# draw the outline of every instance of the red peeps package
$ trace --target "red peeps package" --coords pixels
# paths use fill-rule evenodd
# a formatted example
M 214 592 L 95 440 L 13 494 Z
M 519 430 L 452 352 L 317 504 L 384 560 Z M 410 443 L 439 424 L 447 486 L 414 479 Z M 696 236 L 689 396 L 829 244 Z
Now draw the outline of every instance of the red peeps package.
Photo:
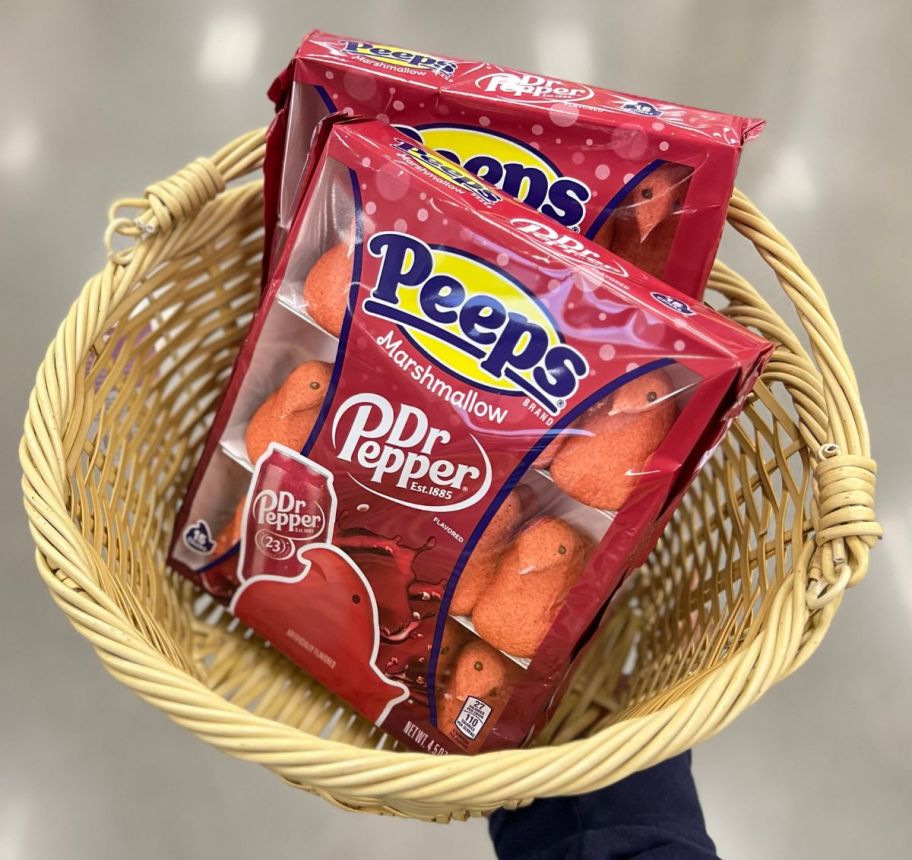
M 502 192 L 383 122 L 335 117 L 320 125 L 298 214 L 239 356 L 176 526 L 170 562 L 327 687 L 408 746 L 435 753 L 468 753 L 521 745 L 546 718 L 573 663 L 623 576 L 644 558 L 689 482 L 740 407 L 772 346 Z
M 300 198 L 305 161 L 316 122 L 332 111 L 377 117 L 546 215 L 693 297 L 701 296 L 719 243 L 743 143 L 761 132 L 762 121 L 667 103 L 478 62 L 452 59 L 314 31 L 305 38 L 294 58 L 269 91 L 278 111 L 268 133 L 265 173 L 266 246 L 277 260 Z

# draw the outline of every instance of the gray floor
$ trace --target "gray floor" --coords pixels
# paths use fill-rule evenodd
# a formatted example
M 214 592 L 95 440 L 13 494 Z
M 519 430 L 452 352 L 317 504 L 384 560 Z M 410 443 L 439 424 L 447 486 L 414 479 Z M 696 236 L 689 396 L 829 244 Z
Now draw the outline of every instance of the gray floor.
M 17 858 L 402 857 L 493 857 L 482 822 L 444 828 L 340 813 L 315 798 L 290 790 L 263 770 L 225 758 L 173 725 L 107 676 L 85 643 L 54 608 L 35 573 L 18 492 L 16 448 L 28 390 L 45 346 L 86 277 L 101 266 L 106 205 L 269 118 L 263 90 L 306 30 L 314 26 L 465 56 L 477 56 L 659 97 L 767 117 L 769 128 L 746 154 L 739 182 L 794 240 L 827 288 L 860 379 L 881 467 L 879 512 L 889 536 L 876 553 L 870 578 L 845 600 L 833 630 L 811 663 L 695 754 L 695 767 L 710 827 L 724 856 L 742 858 L 907 857 L 912 833 L 912 572 L 912 518 L 908 482 L 910 295 L 907 282 L 912 119 L 907 107 L 912 6 L 905 0 L 860 3 L 812 2 L 592 2 L 336 3 L 272 2 L 121 3 L 3 0 L 0 34 L 0 335 L 1 547 L 6 560 L 0 621 L 0 859 Z M 727 240 L 724 257 L 751 272 L 760 271 L 747 249 Z

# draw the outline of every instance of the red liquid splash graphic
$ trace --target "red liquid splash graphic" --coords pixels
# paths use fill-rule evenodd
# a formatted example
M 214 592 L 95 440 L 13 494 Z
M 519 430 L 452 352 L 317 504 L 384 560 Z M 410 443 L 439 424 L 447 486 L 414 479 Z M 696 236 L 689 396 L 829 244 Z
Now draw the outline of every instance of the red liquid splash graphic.
M 434 548 L 436 541 L 432 538 L 420 547 L 411 547 L 402 543 L 399 536 L 389 537 L 373 533 L 363 529 L 349 529 L 338 534 L 334 542 L 348 554 L 367 577 L 377 601 L 380 627 L 380 645 L 377 664 L 387 676 L 408 685 L 412 700 L 426 705 L 428 700 L 427 675 L 439 607 L 447 577 L 430 580 L 424 579 L 419 572 L 420 567 L 431 567 L 419 563 L 420 556 Z

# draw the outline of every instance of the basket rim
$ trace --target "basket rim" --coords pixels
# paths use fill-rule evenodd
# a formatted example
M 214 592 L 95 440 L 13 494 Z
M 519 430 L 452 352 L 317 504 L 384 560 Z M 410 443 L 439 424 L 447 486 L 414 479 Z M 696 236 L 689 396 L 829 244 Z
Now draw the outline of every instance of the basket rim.
M 695 691 L 646 714 L 638 714 L 566 743 L 492 752 L 476 756 L 431 756 L 419 752 L 366 748 L 324 738 L 253 713 L 223 698 L 166 658 L 141 636 L 98 585 L 91 548 L 67 509 L 68 482 L 63 434 L 74 394 L 73 380 L 83 366 L 88 346 L 106 330 L 106 320 L 135 280 L 201 225 L 193 216 L 231 199 L 235 205 L 259 194 L 259 181 L 228 189 L 228 184 L 257 169 L 263 160 L 264 130 L 252 131 L 147 190 L 144 197 L 115 203 L 105 238 L 110 257 L 104 270 L 87 282 L 49 347 L 32 391 L 20 451 L 23 493 L 39 571 L 57 603 L 115 677 L 209 743 L 240 758 L 261 762 L 294 784 L 328 794 L 344 805 L 418 815 L 455 814 L 453 810 L 485 811 L 537 797 L 582 792 L 597 788 L 685 749 L 721 729 L 767 689 L 807 660 L 824 636 L 847 587 L 858 583 L 867 571 L 869 549 L 881 534 L 872 509 L 876 470 L 854 373 L 821 287 L 791 245 L 744 195 L 735 190 L 729 209 L 729 223 L 752 243 L 780 281 L 807 332 L 822 386 L 828 422 L 818 447 L 815 474 L 820 523 L 801 547 L 793 572 L 779 585 L 763 628 L 750 644 L 711 669 Z M 844 488 L 846 479 L 870 488 L 870 503 L 851 507 L 825 495 L 827 487 Z M 132 244 L 120 250 L 113 249 L 119 235 Z M 121 214 L 126 207 L 139 210 L 133 219 Z

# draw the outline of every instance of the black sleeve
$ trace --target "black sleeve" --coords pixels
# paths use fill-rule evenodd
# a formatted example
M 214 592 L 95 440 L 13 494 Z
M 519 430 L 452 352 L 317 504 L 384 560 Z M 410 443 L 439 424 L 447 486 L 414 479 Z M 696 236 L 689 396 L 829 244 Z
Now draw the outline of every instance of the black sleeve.
M 688 752 L 598 791 L 581 796 L 538 800 L 525 808 L 510 812 L 499 810 L 491 815 L 489 826 L 497 857 L 503 860 L 610 860 L 617 858 L 655 860 L 719 860 L 714 844 L 708 835 L 690 766 L 691 756 Z

